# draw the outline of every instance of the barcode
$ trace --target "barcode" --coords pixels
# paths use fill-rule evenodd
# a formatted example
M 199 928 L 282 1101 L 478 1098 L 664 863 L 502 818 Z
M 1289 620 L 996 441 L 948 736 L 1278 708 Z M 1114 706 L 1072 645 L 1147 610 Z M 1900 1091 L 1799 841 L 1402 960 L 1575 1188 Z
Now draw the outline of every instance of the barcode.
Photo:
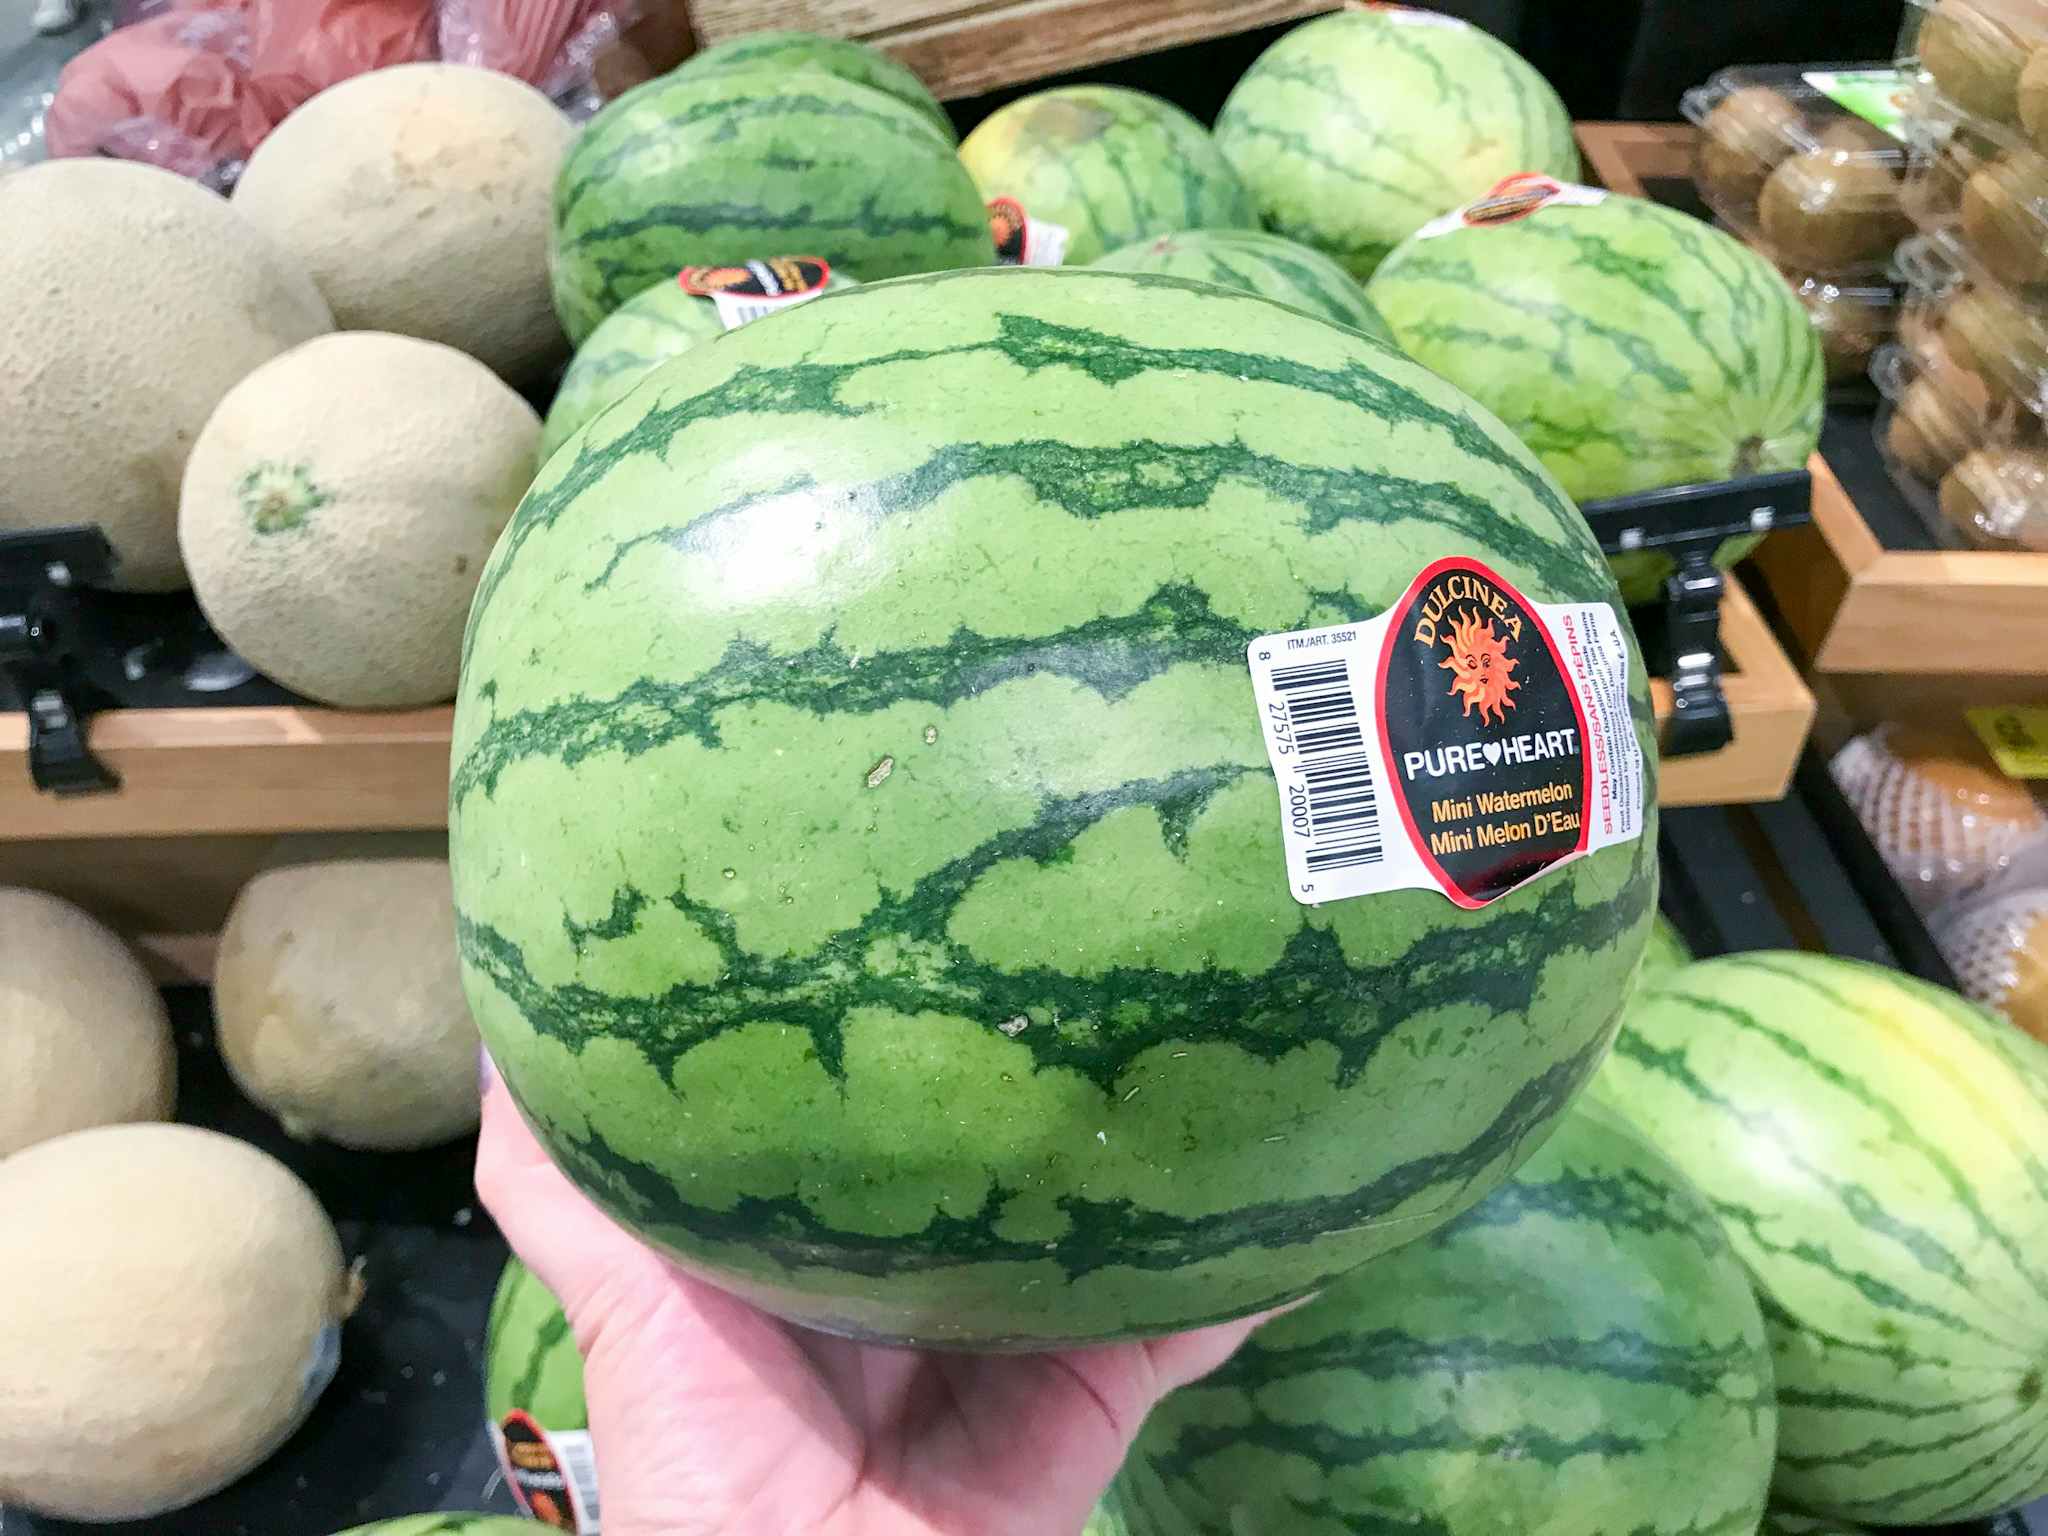
M 778 302 L 768 301 L 751 302 L 735 298 L 726 306 L 727 328 L 737 328 L 772 313 L 784 305 Z
M 598 1536 L 600 1529 L 599 1494 L 595 1456 L 591 1437 L 587 1431 L 558 1431 L 550 1434 L 549 1442 L 574 1492 L 576 1509 L 579 1516 L 577 1527 L 578 1536 Z
M 1273 690 L 1283 700 L 1299 757 L 1296 765 L 1305 792 L 1308 839 L 1303 861 L 1310 873 L 1380 863 L 1384 855 L 1375 783 L 1365 746 L 1347 658 L 1335 658 L 1273 669 Z

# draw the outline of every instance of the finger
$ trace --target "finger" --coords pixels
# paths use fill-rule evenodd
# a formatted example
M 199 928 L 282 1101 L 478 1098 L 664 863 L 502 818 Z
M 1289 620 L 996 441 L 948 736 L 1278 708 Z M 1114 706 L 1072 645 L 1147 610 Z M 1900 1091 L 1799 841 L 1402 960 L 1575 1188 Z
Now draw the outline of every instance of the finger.
M 491 1072 L 484 1091 L 475 1180 L 479 1195 L 513 1249 L 557 1298 L 572 1318 L 585 1314 L 606 1278 L 645 1269 L 664 1270 L 659 1260 L 581 1194 L 557 1168 L 525 1122 L 502 1081 Z
M 1149 1355 L 1161 1396 L 1206 1376 L 1227 1361 L 1253 1332 L 1273 1319 L 1315 1299 L 1311 1296 L 1253 1316 L 1185 1333 L 1147 1341 L 1144 1346 Z

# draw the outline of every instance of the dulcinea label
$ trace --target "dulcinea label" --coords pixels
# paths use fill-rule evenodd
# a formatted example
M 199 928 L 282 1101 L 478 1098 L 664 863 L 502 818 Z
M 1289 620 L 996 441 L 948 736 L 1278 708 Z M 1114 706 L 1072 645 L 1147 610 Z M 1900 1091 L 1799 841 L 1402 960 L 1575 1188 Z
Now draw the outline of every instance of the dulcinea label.
M 1313 904 L 1403 888 L 1436 889 L 1461 907 L 1479 908 L 1572 859 L 1642 835 L 1644 762 L 1630 711 L 1628 634 L 1607 604 L 1535 604 L 1477 559 L 1453 557 L 1426 567 L 1393 606 L 1373 620 L 1259 637 L 1247 650 L 1261 726 L 1279 787 L 1287 879 L 1298 902 Z
M 489 1426 L 509 1490 L 522 1513 L 548 1527 L 580 1536 L 599 1536 L 601 1526 L 595 1459 L 588 1430 L 545 1430 L 526 1412 L 515 1409 Z
M 777 310 L 817 297 L 827 290 L 831 270 L 828 263 L 816 257 L 790 256 L 751 260 L 738 265 L 685 267 L 676 279 L 685 292 L 712 299 L 724 328 L 730 331 Z
M 1469 228 L 1513 223 L 1552 206 L 1591 206 L 1605 201 L 1609 195 L 1605 190 L 1561 182 L 1541 173 L 1516 173 L 1499 181 L 1488 193 L 1471 203 L 1435 218 L 1416 231 L 1415 239 L 1429 239 Z
M 1070 230 L 1047 220 L 1030 218 L 1021 204 L 1014 198 L 1002 196 L 990 200 L 987 205 L 991 236 L 999 265 L 1056 266 L 1061 265 L 1070 237 Z

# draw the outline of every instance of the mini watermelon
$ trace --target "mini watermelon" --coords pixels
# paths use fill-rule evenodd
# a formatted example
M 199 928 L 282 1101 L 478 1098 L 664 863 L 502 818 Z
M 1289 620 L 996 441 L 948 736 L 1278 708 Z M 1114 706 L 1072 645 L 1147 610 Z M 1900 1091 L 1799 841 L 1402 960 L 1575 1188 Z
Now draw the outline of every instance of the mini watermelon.
M 1740 242 L 1687 215 L 1637 198 L 1531 183 L 1537 205 L 1497 222 L 1486 210 L 1529 206 L 1494 198 L 1433 224 L 1390 256 L 1368 286 L 1370 296 L 1409 355 L 1472 394 L 1515 430 L 1575 498 L 1582 501 L 1802 466 L 1817 445 L 1824 405 L 1825 371 L 1821 350 L 1804 310 L 1772 266 Z M 1615 557 L 1626 601 L 1651 601 L 1672 567 L 1669 557 L 1636 552 Z M 1732 564 L 1756 542 L 1749 537 L 1724 544 L 1719 563 Z
M 2048 1173 L 2048 1048 L 1956 995 L 1872 965 L 1808 954 L 1751 953 L 1696 963 L 1636 999 L 1597 1092 L 1602 1099 L 1654 1134 L 1711 1201 L 1753 1278 L 1774 1343 L 1780 1412 L 1777 1494 L 1800 1509 L 1865 1524 L 1941 1524 L 1986 1516 L 2048 1493 Z
M 1389 1532 L 1458 1536 L 1557 1531 L 1575 1536 L 1694 1536 L 1756 1532 L 1770 1485 L 1775 1429 L 1771 1359 L 1757 1301 L 1710 1208 L 1670 1161 L 1602 1111 L 1578 1109 L 1513 1179 L 1448 1226 L 1335 1282 L 1308 1305 L 1268 1323 L 1221 1369 L 1168 1397 L 1149 1416 L 1106 1504 L 1132 1536 Z
M 338 1536 L 534 1536 L 537 1528 L 533 1522 L 520 1517 L 461 1512 L 440 1512 L 399 1517 L 354 1527 Z
M 1568 111 L 1543 78 L 1503 43 L 1467 23 L 1429 11 L 1377 5 L 1341 10 L 1292 29 L 1263 52 L 1232 91 L 1216 122 L 1216 141 L 1251 195 L 1268 228 L 1331 255 L 1362 281 L 1397 244 L 1430 219 L 1479 195 L 1509 174 L 1534 171 L 1573 180 L 1580 169 Z
M 556 309 L 572 341 L 579 343 L 619 304 L 687 267 L 737 264 L 760 255 L 765 241 L 871 278 L 994 263 L 987 213 L 969 175 L 923 113 L 890 95 L 821 71 L 734 67 L 648 81 L 605 107 L 587 126 L 567 156 L 556 183 L 550 268 Z
M 1067 265 L 1084 265 L 1116 247 L 1190 228 L 1256 228 L 1257 217 L 1242 186 L 1205 129 L 1184 111 L 1153 95 L 1125 88 L 1091 85 L 1066 87 L 1030 94 L 998 110 L 967 135 L 959 154 L 985 199 L 1014 198 L 1030 219 L 1051 221 L 1069 231 L 1064 258 Z
M 543 463 L 569 435 L 625 393 L 662 362 L 726 331 L 713 299 L 685 290 L 676 280 L 657 283 L 628 300 L 603 320 L 579 347 L 562 378 L 543 425 L 538 456 Z M 825 285 L 828 292 L 854 286 L 854 279 L 833 269 Z
M 1652 985 L 1691 962 L 1693 957 L 1690 947 L 1674 925 L 1660 913 L 1652 930 L 1637 978 L 1637 987 Z
M 595 1452 L 589 1433 L 582 1361 L 565 1314 L 553 1293 L 515 1257 L 506 1264 L 489 1313 L 485 1345 L 485 1404 L 487 1423 L 510 1490 L 523 1509 L 543 1521 L 585 1531 L 597 1531 L 601 1518 Z
M 668 79 L 686 79 L 726 70 L 764 70 L 794 73 L 818 72 L 882 92 L 918 112 L 951 145 L 958 137 L 943 107 L 913 71 L 880 50 L 852 40 L 793 30 L 752 31 L 701 50 L 670 72 Z
M 1340 266 L 1321 253 L 1281 237 L 1256 230 L 1187 230 L 1114 250 L 1091 264 L 1100 269 L 1163 274 L 1234 288 L 1300 308 L 1394 344 L 1391 330 L 1373 307 L 1360 284 Z
M 551 457 L 492 557 L 471 616 L 453 749 L 451 847 L 466 991 L 505 1081 L 562 1169 L 615 1217 L 698 1273 L 785 1317 L 849 1335 L 970 1347 L 1029 1347 L 1175 1331 L 1302 1294 L 1476 1202 L 1539 1144 L 1603 1056 L 1653 915 L 1656 825 L 1471 910 L 1419 889 L 1303 907 L 1293 898 L 1246 646 L 1261 634 L 1381 612 L 1440 556 L 1478 554 L 1535 601 L 1616 602 L 1612 579 L 1577 511 L 1512 436 L 1442 380 L 1353 330 L 1206 283 L 1090 270 L 1007 268 L 868 284 L 738 331 L 669 362 Z M 1640 662 L 1627 679 L 1639 743 L 1654 761 Z

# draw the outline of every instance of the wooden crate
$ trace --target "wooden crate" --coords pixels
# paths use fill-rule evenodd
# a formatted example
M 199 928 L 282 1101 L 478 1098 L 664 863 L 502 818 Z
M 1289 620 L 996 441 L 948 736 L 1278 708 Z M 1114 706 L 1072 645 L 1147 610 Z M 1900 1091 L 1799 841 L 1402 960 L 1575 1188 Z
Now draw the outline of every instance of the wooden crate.
M 1207 39 L 1238 33 L 1339 8 L 1336 0 L 1124 0 L 831 0 L 688 0 L 687 15 L 700 47 L 766 28 L 793 28 L 860 40 L 878 46 L 908 65 L 941 98 L 963 97 Z
M 1844 695 L 1880 700 L 1890 678 L 1920 678 L 1910 693 L 1923 704 L 1938 698 L 1951 712 L 1958 703 L 2012 703 L 2037 693 L 2048 674 L 2048 554 L 1978 551 L 1893 550 L 1882 544 L 1824 459 L 1813 458 L 1813 525 L 1774 533 L 1754 558 L 1794 639 L 1816 673 L 1845 681 Z M 1687 125 L 1590 123 L 1579 125 L 1579 141 L 1593 175 L 1610 189 L 1642 196 L 1649 182 L 1690 175 L 1696 130 Z

